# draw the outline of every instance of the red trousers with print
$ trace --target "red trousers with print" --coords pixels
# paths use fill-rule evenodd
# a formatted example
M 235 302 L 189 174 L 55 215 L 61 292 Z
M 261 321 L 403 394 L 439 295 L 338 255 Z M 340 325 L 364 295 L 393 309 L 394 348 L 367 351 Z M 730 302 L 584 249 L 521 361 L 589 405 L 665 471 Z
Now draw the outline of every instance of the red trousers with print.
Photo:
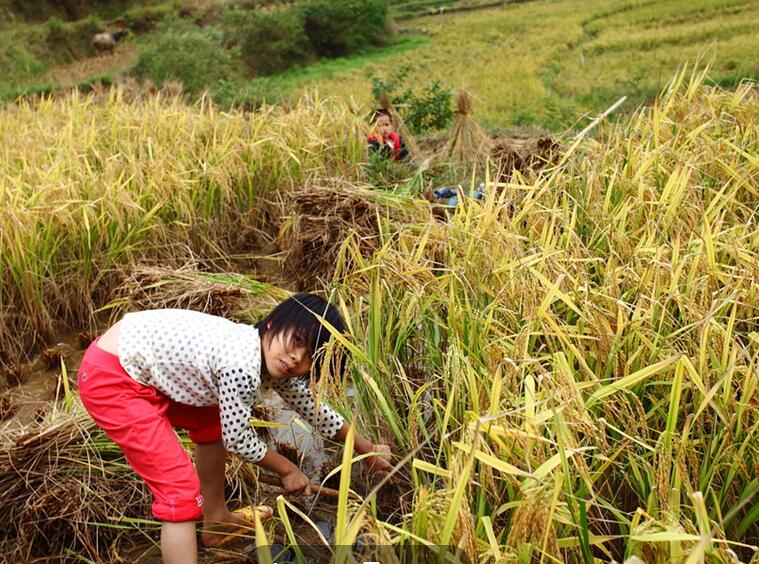
M 153 387 L 140 384 L 130 377 L 122 367 L 117 356 L 103 350 L 94 341 L 85 353 L 78 374 L 79 394 L 84 405 L 94 420 L 121 449 L 132 468 L 145 480 L 153 495 L 152 512 L 157 520 L 171 522 L 198 520 L 204 511 L 198 476 L 191 460 L 174 431 L 174 427 L 188 430 L 190 439 L 196 443 L 211 443 L 221 440 L 221 426 L 218 406 L 198 407 L 177 403 Z

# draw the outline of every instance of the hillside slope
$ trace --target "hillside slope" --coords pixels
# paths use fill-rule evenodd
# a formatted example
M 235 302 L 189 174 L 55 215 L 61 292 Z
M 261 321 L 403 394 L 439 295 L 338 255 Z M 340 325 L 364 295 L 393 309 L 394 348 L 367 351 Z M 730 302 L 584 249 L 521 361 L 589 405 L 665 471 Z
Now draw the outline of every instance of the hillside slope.
M 476 95 L 475 113 L 490 126 L 540 125 L 552 129 L 569 127 L 585 113 L 599 113 L 624 94 L 630 98 L 626 106 L 629 111 L 635 103 L 651 100 L 682 63 L 700 58 L 712 62 L 710 78 L 723 86 L 734 86 L 744 77 L 759 79 L 759 33 L 759 0 L 710 0 L 696 3 L 686 0 L 659 2 L 648 0 L 617 1 L 587 0 L 581 3 L 571 0 L 544 0 L 485 10 L 414 19 L 412 28 L 425 30 L 430 40 L 416 50 L 395 54 L 377 62 L 300 83 L 293 89 L 297 93 L 316 86 L 324 94 L 356 97 L 369 102 L 372 75 L 389 76 L 407 67 L 409 85 L 424 84 L 436 77 L 450 85 L 467 88 Z
M 710 79 L 723 86 L 734 86 L 745 78 L 759 78 L 759 33 L 759 0 L 707 0 L 696 4 L 687 0 L 656 2 L 649 0 L 589 0 L 580 4 L 572 0 L 546 0 L 513 3 L 487 8 L 491 0 L 406 0 L 390 2 L 399 36 L 388 40 L 390 44 L 348 57 L 321 60 L 267 77 L 250 79 L 232 49 L 230 72 L 220 83 L 214 74 L 205 87 L 220 89 L 227 104 L 235 100 L 293 101 L 314 87 L 323 94 L 350 97 L 372 106 L 372 77 L 387 80 L 404 75 L 397 88 L 421 91 L 437 79 L 447 88 L 467 88 L 475 95 L 475 115 L 490 128 L 521 128 L 557 130 L 584 125 L 583 116 L 602 111 L 624 94 L 629 98 L 622 111 L 651 100 L 676 69 L 685 62 L 711 62 Z M 119 81 L 129 73 L 140 53 L 162 37 L 156 27 L 162 19 L 174 16 L 203 33 L 224 35 L 224 10 L 237 5 L 226 0 L 203 0 L 180 8 L 168 2 L 105 0 L 71 1 L 81 13 L 85 5 L 102 15 L 116 15 L 128 3 L 127 19 L 135 32 L 118 47 L 114 55 L 98 56 L 88 51 L 88 39 L 94 30 L 108 27 L 109 21 L 91 18 L 63 24 L 67 44 L 49 38 L 59 29 L 49 22 L 6 25 L 0 31 L 0 98 L 8 99 L 27 89 L 33 92 L 97 81 Z M 59 13 L 67 3 L 38 1 L 40 13 Z M 0 0 L 0 12 L 21 4 L 16 0 Z M 246 2 L 248 8 L 269 2 Z

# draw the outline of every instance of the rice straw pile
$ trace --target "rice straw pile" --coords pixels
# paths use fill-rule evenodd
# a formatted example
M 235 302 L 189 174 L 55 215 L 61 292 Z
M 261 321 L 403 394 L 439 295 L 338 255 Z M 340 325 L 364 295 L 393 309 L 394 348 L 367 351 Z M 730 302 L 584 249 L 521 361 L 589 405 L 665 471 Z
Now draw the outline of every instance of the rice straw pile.
M 486 133 L 470 114 L 472 106 L 472 96 L 465 90 L 460 90 L 456 97 L 457 114 L 454 120 L 451 136 L 443 151 L 444 158 L 453 162 L 472 166 L 482 161 L 482 157 L 490 154 L 492 142 Z
M 536 139 L 526 140 L 507 138 L 495 139 L 491 146 L 490 156 L 498 172 L 498 179 L 503 182 L 511 182 L 513 174 L 517 172 L 528 178 L 552 164 L 558 161 L 561 155 L 561 146 L 553 136 L 545 135 Z
M 381 225 L 384 219 L 394 226 L 391 230 L 397 232 L 398 226 L 409 221 L 426 221 L 429 217 L 428 203 L 376 191 L 335 178 L 328 178 L 315 181 L 291 192 L 285 207 L 290 213 L 281 226 L 277 245 L 284 254 L 283 269 L 287 275 L 291 276 L 299 289 L 309 289 L 314 287 L 318 281 L 330 278 L 341 261 L 340 250 L 342 244 L 350 237 L 354 237 L 357 256 L 343 256 L 344 261 L 354 261 L 361 257 L 369 256 L 380 244 Z
M 131 469 L 118 446 L 94 423 L 78 401 L 73 401 L 71 413 L 64 413 L 54 408 L 52 416 L 25 434 L 6 438 L 0 448 L 0 522 L 4 527 L 0 540 L 0 550 L 5 562 L 26 562 L 53 555 L 91 562 L 130 562 L 140 559 L 136 555 L 153 550 L 153 545 L 157 540 L 160 523 L 151 519 L 151 494 L 141 478 Z M 231 507 L 256 503 L 258 492 L 255 477 L 250 472 L 250 465 L 244 465 L 239 459 L 231 459 L 227 474 L 225 493 Z
M 150 516 L 149 492 L 137 475 L 129 469 L 118 447 L 103 435 L 87 415 L 80 412 L 75 415 L 59 414 L 55 423 L 20 437 L 0 447 L 0 522 L 5 527 L 0 542 L 0 551 L 8 561 L 28 561 L 34 558 L 52 555 L 78 554 L 98 562 L 119 560 L 114 546 L 126 547 L 126 539 L 143 540 L 145 523 L 129 522 L 133 518 L 146 518 Z
M 189 309 L 226 317 L 246 317 L 246 313 L 268 311 L 289 296 L 289 292 L 272 285 L 261 282 L 242 274 L 204 272 L 198 269 L 198 264 L 189 263 L 177 269 L 140 264 L 133 267 L 117 291 L 118 299 L 113 305 L 121 306 L 125 309 L 145 309 L 172 308 Z

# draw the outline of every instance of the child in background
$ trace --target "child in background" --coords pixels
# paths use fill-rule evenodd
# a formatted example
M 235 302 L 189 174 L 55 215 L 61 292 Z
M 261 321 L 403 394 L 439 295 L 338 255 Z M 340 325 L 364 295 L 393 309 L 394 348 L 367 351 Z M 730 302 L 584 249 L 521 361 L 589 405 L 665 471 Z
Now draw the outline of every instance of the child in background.
M 263 444 L 249 424 L 252 406 L 258 401 L 262 387 L 274 388 L 286 402 L 324 436 L 343 441 L 350 425 L 325 403 L 317 404 L 306 382 L 313 365 L 316 375 L 320 374 L 321 350 L 331 335 L 314 314 L 321 316 L 339 332 L 345 332 L 345 322 L 335 307 L 313 294 L 297 294 L 281 303 L 255 327 L 193 311 L 162 309 L 127 314 L 88 348 L 78 374 L 79 391 L 82 402 L 97 424 L 120 446 L 129 464 L 145 480 L 153 494 L 152 513 L 161 522 L 161 549 L 164 563 L 197 563 L 195 521 L 203 517 L 202 543 L 207 546 L 217 546 L 226 534 L 243 526 L 251 526 L 249 514 L 228 511 L 224 493 L 226 452 L 230 452 L 279 475 L 285 492 L 310 494 L 310 480 L 297 466 Z M 377 453 L 364 459 L 372 471 L 390 471 L 388 446 L 373 444 L 355 432 L 355 450 L 359 453 Z M 172 428 L 188 429 L 190 438 L 196 445 L 194 467 Z M 257 508 L 262 520 L 271 516 L 271 508 Z
M 377 154 L 385 158 L 390 158 L 395 161 L 399 161 L 408 157 L 409 153 L 402 139 L 393 129 L 391 114 L 386 109 L 376 109 L 373 114 L 372 120 L 374 124 L 374 129 L 368 139 L 368 146 L 370 154 Z

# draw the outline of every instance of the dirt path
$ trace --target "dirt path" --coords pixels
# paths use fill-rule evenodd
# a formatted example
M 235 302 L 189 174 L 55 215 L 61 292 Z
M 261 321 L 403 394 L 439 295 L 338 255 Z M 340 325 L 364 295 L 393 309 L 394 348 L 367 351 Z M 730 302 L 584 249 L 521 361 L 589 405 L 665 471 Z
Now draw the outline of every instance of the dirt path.
M 534 0 L 497 0 L 497 1 L 449 6 L 440 6 L 436 8 L 429 8 L 426 10 L 415 14 L 411 14 L 398 18 L 399 21 L 407 21 L 420 18 L 434 16 L 441 16 L 455 13 L 479 11 L 489 9 L 508 6 L 508 5 L 526 3 Z
M 132 44 L 119 45 L 112 54 L 104 54 L 76 61 L 51 68 L 44 76 L 44 81 L 57 84 L 64 88 L 77 85 L 88 79 L 114 71 L 125 70 L 136 56 L 138 48 Z

